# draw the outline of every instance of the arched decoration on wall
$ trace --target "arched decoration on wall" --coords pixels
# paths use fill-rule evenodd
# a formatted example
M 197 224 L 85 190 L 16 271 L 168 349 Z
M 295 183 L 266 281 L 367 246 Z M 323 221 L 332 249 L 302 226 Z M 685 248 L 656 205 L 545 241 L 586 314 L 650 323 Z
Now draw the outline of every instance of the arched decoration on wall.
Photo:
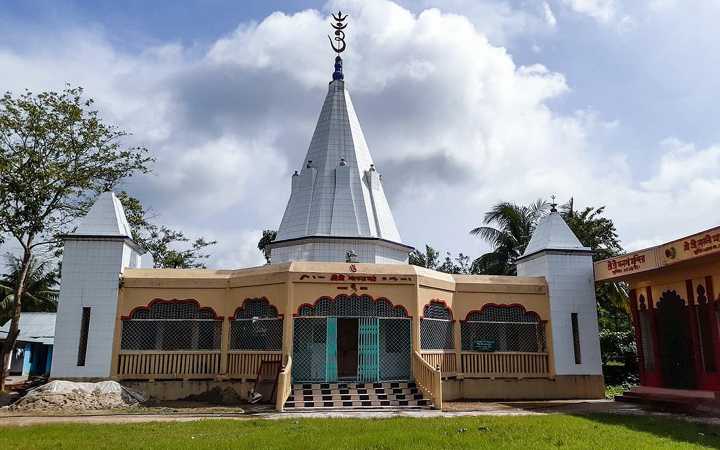
M 190 350 L 216 350 L 220 348 L 222 332 L 222 317 L 218 316 L 211 307 L 201 307 L 196 299 L 173 300 L 154 299 L 148 305 L 134 308 L 128 316 L 122 317 L 121 350 L 144 350 L 167 351 Z
M 426 318 L 438 319 L 447 320 L 453 320 L 452 310 L 450 309 L 444 301 L 438 299 L 434 299 L 424 306 L 423 311 L 423 317 Z
M 451 350 L 455 348 L 452 312 L 444 301 L 437 299 L 433 299 L 423 307 L 423 316 L 420 322 L 420 342 L 422 350 Z
M 230 320 L 260 318 L 277 318 L 282 316 L 278 314 L 278 309 L 273 305 L 269 301 L 265 296 L 260 298 L 248 298 L 244 300 L 242 305 L 236 309 Z
M 282 316 L 278 314 L 277 308 L 269 302 L 268 298 L 262 297 L 260 298 L 248 298 L 244 300 L 242 305 L 236 309 L 230 323 L 230 349 L 244 351 L 282 351 L 283 321 Z
M 472 311 L 468 313 L 465 320 L 461 322 L 462 351 L 491 352 L 519 352 L 542 353 L 546 352 L 546 321 L 541 320 L 540 316 L 534 311 L 527 311 L 523 305 L 517 304 L 502 305 L 496 304 L 487 304 L 479 311 Z
M 172 299 L 168 300 L 155 298 L 145 306 L 139 306 L 135 308 L 126 316 L 121 317 L 121 320 L 138 319 L 146 320 L 149 319 L 163 319 L 167 320 L 172 319 L 211 319 L 222 320 L 211 307 L 201 307 L 198 301 L 194 299 Z
M 301 305 L 298 309 L 297 316 L 309 316 L 350 317 L 384 317 L 405 318 L 409 317 L 408 313 L 405 307 L 401 305 L 393 305 L 391 301 L 383 297 L 374 300 L 372 296 L 365 294 L 360 295 L 354 294 L 340 294 L 334 298 L 325 296 L 320 298 L 313 304 L 308 303 Z
M 469 312 L 466 317 L 465 321 L 475 321 L 506 322 L 525 322 L 530 323 L 537 322 L 541 322 L 539 315 L 533 311 L 527 311 L 523 305 L 517 304 L 495 304 L 491 303 L 483 306 L 480 311 L 474 310 Z

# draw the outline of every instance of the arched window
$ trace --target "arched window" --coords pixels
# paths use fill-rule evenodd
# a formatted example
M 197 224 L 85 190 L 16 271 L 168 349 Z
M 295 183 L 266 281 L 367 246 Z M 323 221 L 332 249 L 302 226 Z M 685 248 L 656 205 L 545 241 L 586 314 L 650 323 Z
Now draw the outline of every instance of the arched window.
M 546 352 L 545 324 L 535 312 L 528 311 L 521 305 L 498 305 L 490 304 L 485 306 L 479 311 L 470 312 L 461 324 L 462 351 L 495 352 Z
M 220 348 L 222 329 L 222 318 L 217 317 L 213 309 L 208 307 L 201 307 L 197 301 L 192 299 L 180 300 L 167 300 L 155 299 L 145 306 L 134 309 L 129 316 L 122 318 L 121 350 L 149 350 L 168 351 L 191 350 L 215 350 Z
M 331 297 L 321 297 L 313 304 L 303 304 L 298 309 L 298 316 L 305 317 L 313 316 L 320 317 L 379 317 L 402 318 L 408 317 L 407 310 L 401 305 L 393 305 L 388 299 L 383 297 L 376 299 L 368 295 L 347 294 L 341 294 L 333 298 Z
M 242 306 L 237 309 L 231 321 L 230 350 L 282 351 L 283 321 L 282 316 L 278 315 L 277 308 L 269 303 L 266 298 L 251 298 L 244 301 Z
M 425 305 L 420 323 L 421 339 L 421 349 L 426 350 L 450 350 L 455 348 L 454 341 L 452 312 L 443 301 L 437 300 L 432 300 L 429 304 Z

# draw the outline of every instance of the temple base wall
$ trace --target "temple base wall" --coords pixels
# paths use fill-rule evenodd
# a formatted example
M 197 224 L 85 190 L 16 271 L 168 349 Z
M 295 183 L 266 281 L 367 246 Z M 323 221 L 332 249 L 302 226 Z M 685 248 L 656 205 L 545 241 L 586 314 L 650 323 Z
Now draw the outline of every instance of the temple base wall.
M 599 399 L 604 398 L 604 383 L 602 375 L 565 375 L 547 379 L 449 379 L 443 381 L 443 401 L 472 400 L 553 400 L 576 399 Z

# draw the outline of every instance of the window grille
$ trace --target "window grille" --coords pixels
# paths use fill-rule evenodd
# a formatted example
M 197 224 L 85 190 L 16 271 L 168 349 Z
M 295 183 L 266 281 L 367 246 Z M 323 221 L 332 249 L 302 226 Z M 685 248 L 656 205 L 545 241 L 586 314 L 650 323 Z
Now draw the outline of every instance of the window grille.
M 218 319 L 211 308 L 201 308 L 196 301 L 192 300 L 184 301 L 153 301 L 149 306 L 135 310 L 129 318 L 122 320 L 121 350 L 148 350 L 169 351 L 192 350 L 216 350 L 220 348 L 222 329 L 222 319 Z
M 421 349 L 426 350 L 441 350 L 446 349 L 450 350 L 455 348 L 454 341 L 454 333 L 452 317 L 452 313 L 448 307 L 442 302 L 433 301 L 424 307 L 423 317 L 420 324 L 421 340 Z
M 278 351 L 282 350 L 283 320 L 277 313 L 277 308 L 269 304 L 268 299 L 263 298 L 259 299 L 246 299 L 242 307 L 237 310 L 230 326 L 230 349 L 237 350 Z
M 526 311 L 521 305 L 488 305 L 479 312 L 476 311 L 469 313 L 465 321 L 461 322 L 461 347 L 463 351 L 469 351 L 490 352 L 494 351 L 505 352 L 546 352 L 545 322 L 541 320 L 536 313 Z

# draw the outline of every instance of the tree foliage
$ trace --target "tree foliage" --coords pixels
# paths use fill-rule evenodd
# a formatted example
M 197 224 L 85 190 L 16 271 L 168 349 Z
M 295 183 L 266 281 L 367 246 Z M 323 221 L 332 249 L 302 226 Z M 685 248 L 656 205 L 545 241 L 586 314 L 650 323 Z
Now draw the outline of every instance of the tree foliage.
M 54 263 L 49 260 L 44 260 L 34 256 L 30 262 L 26 283 L 26 287 L 22 301 L 22 312 L 55 312 L 57 308 L 58 296 L 58 285 L 59 271 L 57 267 L 52 267 Z M 9 271 L 0 278 L 0 325 L 6 323 L 11 317 L 14 295 L 14 290 L 21 272 L 21 260 L 14 255 L 7 255 L 6 262 Z
M 166 226 L 153 223 L 153 214 L 145 209 L 140 201 L 136 198 L 131 196 L 124 190 L 117 195 L 123 206 L 128 222 L 131 227 L 133 240 L 151 254 L 156 268 L 205 268 L 204 262 L 210 255 L 206 252 L 208 248 L 214 246 L 218 241 L 209 241 L 202 237 L 191 240 L 181 231 L 171 229 Z
M 36 254 L 55 249 L 60 242 L 59 236 L 70 231 L 76 219 L 84 214 L 99 193 L 111 189 L 121 180 L 136 174 L 148 172 L 151 161 L 146 149 L 141 147 L 125 147 L 122 142 L 126 132 L 104 122 L 97 111 L 93 109 L 93 100 L 84 98 L 82 88 L 67 87 L 59 92 L 43 92 L 36 95 L 28 91 L 16 96 L 7 92 L 0 100 L 0 234 L 16 240 L 21 249 L 20 268 L 14 287 L 9 335 L 0 349 L 0 390 L 3 386 L 4 375 L 18 331 L 18 325 L 32 259 Z

